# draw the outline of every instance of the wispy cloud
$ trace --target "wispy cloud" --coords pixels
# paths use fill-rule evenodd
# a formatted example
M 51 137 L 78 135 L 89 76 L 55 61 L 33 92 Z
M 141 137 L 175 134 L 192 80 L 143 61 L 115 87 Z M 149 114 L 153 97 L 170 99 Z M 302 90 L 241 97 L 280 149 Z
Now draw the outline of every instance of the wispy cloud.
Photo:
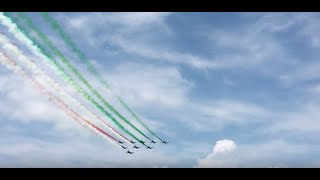
M 303 134 L 307 136 L 307 134 L 313 136 L 313 133 L 319 132 L 320 128 L 320 122 L 318 118 L 320 114 L 318 110 L 320 106 L 318 103 L 313 103 L 309 102 L 311 103 L 303 104 L 299 110 L 294 111 L 285 113 L 281 113 L 282 119 L 281 117 L 281 121 L 274 122 L 267 131 L 274 133 L 277 132 L 286 132 L 293 133 L 299 135 L 299 134 Z
M 121 94 L 132 104 L 136 106 L 143 106 L 147 107 L 151 105 L 158 107 L 167 107 L 169 108 L 182 105 L 185 102 L 188 95 L 188 91 L 192 88 L 193 84 L 192 82 L 185 79 L 177 68 L 172 66 L 156 66 L 151 64 L 129 63 L 127 64 L 122 64 L 114 69 L 108 73 L 104 73 L 106 78 L 110 79 L 110 83 L 114 85 L 117 90 Z
M 124 51 L 128 53 L 135 54 L 145 58 L 163 61 L 175 64 L 184 64 L 191 67 L 202 69 L 213 68 L 219 65 L 215 62 L 211 60 L 204 59 L 198 56 L 192 54 L 184 53 L 177 52 L 164 49 L 161 49 L 157 48 L 150 44 L 143 44 L 138 42 L 130 41 L 129 39 L 125 39 L 120 36 L 116 36 L 111 39 L 112 43 L 118 46 Z
M 210 130 L 218 128 L 219 129 L 227 125 L 240 125 L 247 124 L 251 122 L 257 122 L 265 120 L 271 114 L 269 110 L 254 103 L 237 100 L 227 99 L 218 99 L 203 101 L 194 101 L 192 97 L 189 94 L 192 90 L 194 86 L 194 82 L 185 79 L 177 68 L 170 66 L 156 66 L 145 64 L 138 64 L 130 63 L 128 64 L 123 64 L 108 73 L 105 73 L 105 77 L 111 80 L 111 84 L 115 85 L 115 90 L 125 97 L 128 103 L 141 110 L 141 112 L 147 112 L 152 110 L 152 112 L 162 114 L 166 112 L 170 112 L 168 118 L 172 118 L 176 119 L 175 121 L 183 123 L 193 130 Z
M 0 113 L 14 120 L 25 122 L 34 123 L 38 122 L 53 125 L 53 127 L 68 134 L 76 134 L 81 135 L 81 134 L 86 136 L 89 133 L 85 130 L 84 130 L 65 114 L 62 112 L 36 90 L 32 88 L 32 86 L 15 76 L 7 74 L 3 75 L 0 79 L 1 91 L 5 95 L 2 97 L 0 97 L 2 103 L 0 105 Z M 15 82 L 17 83 L 10 83 Z
M 122 13 L 91 13 L 74 16 L 73 18 L 69 19 L 68 20 L 72 26 L 73 26 L 77 28 L 84 28 L 90 24 L 90 25 L 95 24 L 106 24 L 121 25 L 126 27 L 127 28 L 142 28 L 149 25 L 155 24 L 159 24 L 164 23 L 164 20 L 172 13 L 168 12 L 124 12 Z M 96 19 L 93 22 L 92 19 Z

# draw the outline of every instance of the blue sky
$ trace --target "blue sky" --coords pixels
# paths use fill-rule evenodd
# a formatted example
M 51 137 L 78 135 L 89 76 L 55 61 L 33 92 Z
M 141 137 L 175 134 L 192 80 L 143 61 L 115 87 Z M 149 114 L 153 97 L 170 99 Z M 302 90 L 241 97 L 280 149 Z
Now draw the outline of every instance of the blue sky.
M 170 142 L 167 146 L 157 144 L 153 150 L 140 150 L 129 156 L 97 136 L 80 127 L 18 77 L 0 65 L 0 167 L 318 167 L 320 163 L 319 155 L 320 111 L 320 72 L 319 52 L 320 44 L 320 13 L 180 13 L 50 13 L 59 21 L 81 49 L 117 91 L 159 135 Z M 122 109 L 113 98 L 109 96 L 86 70 L 84 65 L 73 55 L 49 26 L 35 13 L 28 13 L 38 25 L 89 79 L 117 108 Z M 35 58 L 36 62 L 72 94 L 72 90 L 39 59 Z M 0 30 L 34 58 L 34 56 L 1 25 Z M 79 95 L 74 94 L 82 103 L 87 104 Z

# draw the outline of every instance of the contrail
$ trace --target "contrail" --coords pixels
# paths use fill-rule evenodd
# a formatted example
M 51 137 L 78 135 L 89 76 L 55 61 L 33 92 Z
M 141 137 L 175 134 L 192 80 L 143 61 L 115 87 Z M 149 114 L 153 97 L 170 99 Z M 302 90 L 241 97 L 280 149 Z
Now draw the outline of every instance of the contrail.
M 12 22 L 11 18 L 4 15 L 3 12 L 0 12 L 0 18 L 1 22 L 4 26 L 8 27 L 9 31 L 10 32 L 19 40 L 25 44 L 29 50 L 42 59 L 43 59 L 48 62 L 51 63 L 50 68 L 51 68 L 66 81 L 73 87 L 75 88 L 75 90 L 87 100 L 97 107 L 102 113 L 108 117 L 120 128 L 133 138 L 145 146 L 147 146 L 145 144 L 134 135 L 121 125 L 121 123 L 119 122 L 109 113 L 100 105 L 87 93 L 64 71 L 63 67 L 60 66 L 47 52 L 45 48 L 38 43 L 38 45 L 35 45 L 33 41 L 37 40 L 31 37 L 30 37 L 25 33 L 13 22 Z
M 0 31 L 0 42 L 2 47 L 8 52 L 10 52 L 16 55 L 17 59 L 18 60 L 23 63 L 26 64 L 29 69 L 31 69 L 34 74 L 40 77 L 44 80 L 45 80 L 49 87 L 53 88 L 58 93 L 61 98 L 62 99 L 66 100 L 66 99 L 70 100 L 74 107 L 77 107 L 87 114 L 92 118 L 99 121 L 103 126 L 107 128 L 114 133 L 119 137 L 129 143 L 131 142 L 125 137 L 112 128 L 107 124 L 99 117 L 90 111 L 83 105 L 66 92 L 56 83 L 53 79 L 46 75 L 46 73 L 40 68 L 29 58 L 13 44 L 10 41 L 7 37 L 5 37 Z
M 67 34 L 56 20 L 47 12 L 41 12 L 42 17 L 47 21 L 60 37 L 68 46 L 78 57 L 86 66 L 89 72 L 95 76 L 99 81 L 107 89 L 111 92 L 114 93 L 112 89 L 112 88 L 108 82 L 104 80 L 98 71 L 90 61 L 88 60 L 83 52 L 77 48 L 76 44 L 73 42 L 71 37 Z M 133 111 L 125 102 L 120 96 L 116 95 L 116 96 L 118 100 L 133 117 L 146 129 L 153 135 L 160 140 L 164 141 L 154 133 Z
M 87 120 L 82 117 L 77 113 L 66 105 L 63 101 L 56 97 L 50 92 L 29 75 L 22 70 L 12 59 L 3 52 L 0 52 L 0 62 L 16 74 L 20 76 L 25 80 L 29 81 L 32 85 L 32 86 L 38 90 L 44 95 L 54 104 L 60 109 L 62 110 L 69 116 L 77 122 L 82 126 L 88 129 L 98 135 L 102 137 L 112 143 L 116 145 L 117 147 L 122 148 L 117 142 L 119 141 L 113 137 L 96 126 Z
M 127 124 L 147 139 L 152 140 L 147 136 L 122 115 L 109 103 L 97 92 L 95 88 L 93 88 L 90 84 L 81 74 L 78 70 L 78 69 L 74 67 L 71 63 L 62 53 L 58 48 L 54 46 L 54 45 L 49 38 L 36 27 L 32 21 L 32 19 L 28 17 L 29 16 L 25 13 L 20 12 L 18 15 L 21 19 L 25 21 L 27 24 L 38 36 L 54 53 L 57 57 L 59 57 L 62 61 L 82 83 L 86 85 L 86 86 L 103 104 L 110 110 L 114 113 Z M 31 35 L 29 34 L 29 36 L 33 36 Z

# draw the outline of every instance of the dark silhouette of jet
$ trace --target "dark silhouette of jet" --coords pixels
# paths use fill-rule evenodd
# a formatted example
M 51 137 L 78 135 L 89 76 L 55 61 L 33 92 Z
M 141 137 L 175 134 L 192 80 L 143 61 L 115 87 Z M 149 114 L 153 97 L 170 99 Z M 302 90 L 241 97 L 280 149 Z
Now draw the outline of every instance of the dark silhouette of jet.
M 148 149 L 152 149 L 154 147 L 147 146 Z
M 168 144 L 168 142 L 162 141 L 163 144 Z
M 123 146 L 123 145 L 121 146 L 123 149 L 127 149 L 128 148 Z
M 153 141 L 149 142 L 155 144 L 156 142 L 152 140 Z
M 119 140 L 118 142 L 121 144 L 125 143 Z
M 135 153 L 128 150 L 126 153 L 128 154 L 132 154 Z
M 137 149 L 141 148 L 135 145 L 133 148 Z
M 137 142 L 135 142 L 131 140 L 130 143 L 135 144 Z

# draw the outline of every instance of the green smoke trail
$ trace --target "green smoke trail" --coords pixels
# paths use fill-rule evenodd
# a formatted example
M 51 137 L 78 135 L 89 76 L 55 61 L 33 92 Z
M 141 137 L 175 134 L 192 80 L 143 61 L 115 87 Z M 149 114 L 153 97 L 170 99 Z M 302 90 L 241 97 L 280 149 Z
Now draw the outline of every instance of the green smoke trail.
M 60 64 L 56 62 L 50 52 L 36 40 L 36 39 L 29 35 L 24 27 L 18 24 L 16 24 L 18 28 L 17 29 L 25 36 L 30 40 L 33 42 L 33 46 L 42 54 L 46 56 L 45 60 L 47 60 L 52 64 L 54 68 L 64 80 L 68 82 L 72 87 L 76 89 L 78 93 L 90 102 L 95 106 L 105 115 L 111 119 L 116 125 L 133 138 L 139 142 L 144 145 L 145 144 L 129 131 L 109 113 L 99 104 L 87 93 L 68 75 Z M 9 14 L 11 13 L 3 13 L 11 23 L 13 18 L 15 20 L 14 21 L 18 22 L 18 19 L 17 19 Z
M 101 83 L 107 87 L 108 89 L 111 88 L 109 84 L 101 78 L 101 77 L 98 72 L 93 65 L 87 59 L 84 53 L 81 52 L 76 46 L 71 39 L 69 35 L 65 33 L 57 21 L 46 12 L 41 12 L 42 17 L 45 19 L 58 34 L 69 47 L 72 51 L 76 53 L 76 54 L 83 63 L 85 63 L 89 71 L 97 77 Z
M 111 86 L 104 80 L 96 69 L 93 65 L 86 57 L 84 53 L 77 48 L 75 43 L 73 42 L 71 38 L 63 29 L 55 19 L 47 12 L 41 12 L 42 17 L 46 20 L 57 33 L 61 38 L 68 46 L 79 58 L 86 65 L 89 72 L 93 74 L 100 82 L 102 84 L 109 90 L 111 91 Z M 145 128 L 152 134 L 160 140 L 163 141 L 149 128 L 145 124 L 133 111 L 124 101 L 120 96 L 117 96 L 118 101 L 124 106 L 127 111 L 129 111 L 132 116 Z
M 59 49 L 55 47 L 48 37 L 37 28 L 32 21 L 32 19 L 28 17 L 29 16 L 25 13 L 20 12 L 17 16 L 24 20 L 31 29 L 38 35 L 40 39 L 45 42 L 45 43 L 54 53 L 54 54 L 58 56 L 62 61 L 72 72 L 74 74 L 81 80 L 92 93 L 110 110 L 131 127 L 134 129 L 146 138 L 150 140 L 152 140 L 150 138 L 146 136 L 143 132 L 136 127 L 129 121 L 123 116 L 110 104 L 97 92 L 81 74 L 70 62 L 69 60 L 65 58 L 65 57 Z

